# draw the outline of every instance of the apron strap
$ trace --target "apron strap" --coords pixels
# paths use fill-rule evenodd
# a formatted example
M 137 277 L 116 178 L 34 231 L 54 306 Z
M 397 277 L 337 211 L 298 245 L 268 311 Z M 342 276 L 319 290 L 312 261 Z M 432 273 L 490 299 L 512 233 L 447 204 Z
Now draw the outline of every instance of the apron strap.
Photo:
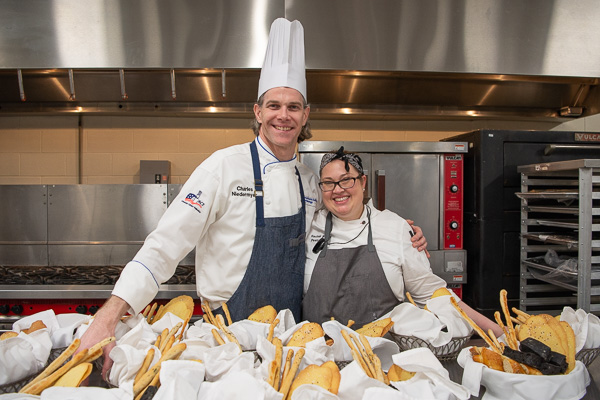
M 295 172 L 297 176 L 299 185 L 299 188 L 301 200 L 301 212 L 304 217 L 306 214 L 305 201 L 303 186 L 300 174 L 297 167 L 295 167 Z M 305 234 L 294 239 L 290 239 L 289 243 L 290 247 L 294 247 L 299 245 L 305 241 Z M 303 218 L 303 222 L 305 225 L 305 217 Z
M 304 216 L 305 214 L 305 198 L 301 176 L 299 172 L 297 167 L 295 167 L 295 172 L 297 176 L 299 184 L 300 195 L 301 199 L 301 208 L 303 212 Z
M 325 229 L 324 240 L 324 245 L 319 255 L 320 258 L 324 258 L 326 255 L 327 250 L 329 241 L 331 237 L 332 225 L 332 213 L 328 212 L 326 219 Z
M 369 252 L 374 252 L 376 251 L 375 247 L 373 243 L 372 232 L 371 226 L 371 222 L 370 218 L 371 214 L 370 207 L 369 208 L 367 204 L 367 209 L 368 229 L 368 242 L 367 247 Z
M 324 245 L 319 255 L 320 258 L 324 258 L 326 254 L 329 242 L 331 237 L 332 227 L 332 213 L 328 212 L 326 219 L 325 229 L 324 236 Z M 373 243 L 372 231 L 371 226 L 371 219 L 370 221 L 371 212 L 370 207 L 366 206 L 367 208 L 368 232 L 368 239 L 367 248 L 369 252 L 376 252 L 376 249 Z
M 254 191 L 255 198 L 256 216 L 256 227 L 265 227 L 264 216 L 263 191 L 263 183 L 261 174 L 260 169 L 260 165 L 257 148 L 255 141 L 251 141 L 250 145 L 253 168 L 254 178 L 255 193 Z

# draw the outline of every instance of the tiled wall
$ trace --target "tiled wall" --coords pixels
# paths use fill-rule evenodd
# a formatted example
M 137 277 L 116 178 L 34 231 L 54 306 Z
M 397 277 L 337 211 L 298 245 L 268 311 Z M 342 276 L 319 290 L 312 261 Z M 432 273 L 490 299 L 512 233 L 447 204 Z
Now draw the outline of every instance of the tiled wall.
M 0 116 L 0 184 L 126 184 L 139 183 L 139 172 L 140 160 L 169 160 L 171 164 L 171 183 L 183 183 L 195 168 L 215 150 L 231 145 L 250 141 L 254 137 L 250 127 L 250 119 L 177 117 L 91 116 L 22 116 Z M 436 141 L 460 133 L 482 128 L 499 129 L 550 129 L 557 124 L 516 121 L 364 121 L 326 120 L 312 119 L 313 140 L 400 141 Z

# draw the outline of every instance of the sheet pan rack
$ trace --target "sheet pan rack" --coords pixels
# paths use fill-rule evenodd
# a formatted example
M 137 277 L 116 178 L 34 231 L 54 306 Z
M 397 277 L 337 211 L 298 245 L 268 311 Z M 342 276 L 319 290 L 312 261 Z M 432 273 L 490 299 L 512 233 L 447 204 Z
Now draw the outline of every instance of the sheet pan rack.
M 600 315 L 600 160 L 594 159 L 575 160 L 519 166 L 518 171 L 521 175 L 521 192 L 515 193 L 521 202 L 520 308 L 529 313 L 544 313 L 559 314 L 566 304 Z

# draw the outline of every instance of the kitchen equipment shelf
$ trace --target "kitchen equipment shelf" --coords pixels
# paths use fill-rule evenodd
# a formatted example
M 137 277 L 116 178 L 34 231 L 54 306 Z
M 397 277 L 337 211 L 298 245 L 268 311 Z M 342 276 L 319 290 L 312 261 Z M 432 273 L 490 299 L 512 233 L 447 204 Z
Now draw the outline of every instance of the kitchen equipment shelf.
M 521 192 L 515 193 L 519 198 L 528 200 L 531 199 L 552 199 L 559 200 L 578 199 L 579 195 L 578 191 L 552 191 L 548 190 L 548 191 L 533 192 L 529 193 L 525 192 Z
M 523 233 L 522 237 L 546 243 L 561 244 L 565 245 L 569 248 L 572 248 L 578 245 L 578 240 L 570 236 L 564 235 L 559 235 L 551 233 L 545 232 L 541 232 L 539 233 Z
M 515 194 L 521 200 L 520 308 L 529 313 L 543 313 L 559 314 L 566 304 L 600 315 L 600 221 L 596 216 L 600 215 L 600 159 L 580 159 L 574 160 L 518 166 L 518 171 L 521 175 L 521 192 Z

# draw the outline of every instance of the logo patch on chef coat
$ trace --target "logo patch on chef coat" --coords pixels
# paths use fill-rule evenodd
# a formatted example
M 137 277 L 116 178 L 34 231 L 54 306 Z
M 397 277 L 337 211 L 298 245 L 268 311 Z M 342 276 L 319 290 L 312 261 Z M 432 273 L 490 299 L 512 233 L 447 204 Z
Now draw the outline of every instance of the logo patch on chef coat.
M 198 212 L 200 213 L 201 212 L 201 208 L 206 204 L 200 200 L 200 197 L 202 193 L 203 192 L 199 190 L 197 194 L 191 193 L 188 194 L 182 202 L 188 205 L 193 208 Z

